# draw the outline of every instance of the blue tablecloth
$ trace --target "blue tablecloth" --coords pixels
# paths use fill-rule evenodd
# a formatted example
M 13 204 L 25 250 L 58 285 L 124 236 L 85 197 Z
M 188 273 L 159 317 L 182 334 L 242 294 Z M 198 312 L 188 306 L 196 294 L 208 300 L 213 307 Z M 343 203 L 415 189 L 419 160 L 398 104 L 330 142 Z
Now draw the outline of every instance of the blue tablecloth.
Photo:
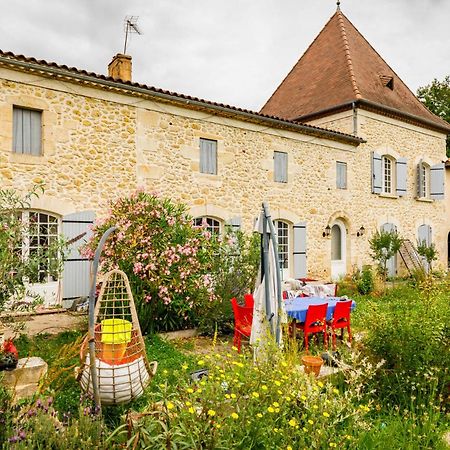
M 285 309 L 288 316 L 295 319 L 300 322 L 305 322 L 307 310 L 310 305 L 318 305 L 326 303 L 328 304 L 327 313 L 327 320 L 331 320 L 333 316 L 334 311 L 336 304 L 341 298 L 339 297 L 328 297 L 324 298 L 318 297 L 296 297 L 296 298 L 285 301 Z M 356 303 L 352 299 L 352 303 L 351 310 L 352 310 L 356 307 Z M 346 302 L 350 299 L 345 299 Z

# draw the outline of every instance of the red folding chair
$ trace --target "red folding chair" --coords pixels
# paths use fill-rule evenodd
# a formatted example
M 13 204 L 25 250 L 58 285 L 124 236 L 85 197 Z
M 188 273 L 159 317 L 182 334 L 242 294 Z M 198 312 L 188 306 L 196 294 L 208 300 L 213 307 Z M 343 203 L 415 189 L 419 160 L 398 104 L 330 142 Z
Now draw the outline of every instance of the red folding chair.
M 326 325 L 327 327 L 326 318 L 328 305 L 326 302 L 325 304 L 315 305 L 310 305 L 308 308 L 305 321 L 304 323 L 297 323 L 296 327 L 303 330 L 304 336 L 304 343 L 305 349 L 307 352 L 309 348 L 308 343 L 308 335 L 310 334 L 323 333 L 323 338 L 325 347 L 328 348 L 328 339 Z
M 244 306 L 238 305 L 236 298 L 234 298 L 231 300 L 234 317 L 235 324 L 234 331 L 234 337 L 233 344 L 237 349 L 240 354 L 241 342 L 242 336 L 250 338 L 252 324 L 253 314 L 253 307 Z
M 328 325 L 331 330 L 332 336 L 332 346 L 334 351 L 336 347 L 336 334 L 334 330 L 341 329 L 341 339 L 343 340 L 344 329 L 347 329 L 349 343 L 351 344 L 352 340 L 352 337 L 350 325 L 350 316 L 351 312 L 352 300 L 347 301 L 337 301 L 332 320 L 328 322 Z
M 254 306 L 254 299 L 253 294 L 244 294 L 244 303 L 245 307 L 249 307 L 253 308 Z

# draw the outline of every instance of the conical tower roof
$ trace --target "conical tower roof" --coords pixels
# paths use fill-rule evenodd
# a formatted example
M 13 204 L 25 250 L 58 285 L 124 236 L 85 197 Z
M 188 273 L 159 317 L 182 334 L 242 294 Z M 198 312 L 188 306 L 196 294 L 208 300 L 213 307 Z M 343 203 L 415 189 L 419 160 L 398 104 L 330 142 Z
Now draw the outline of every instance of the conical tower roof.
M 338 110 L 348 109 L 353 103 L 364 108 L 374 109 L 398 118 L 419 123 L 428 127 L 450 131 L 450 125 L 429 111 L 417 98 L 340 10 L 338 9 L 307 50 L 263 107 L 260 113 L 292 120 L 307 120 L 334 113 Z

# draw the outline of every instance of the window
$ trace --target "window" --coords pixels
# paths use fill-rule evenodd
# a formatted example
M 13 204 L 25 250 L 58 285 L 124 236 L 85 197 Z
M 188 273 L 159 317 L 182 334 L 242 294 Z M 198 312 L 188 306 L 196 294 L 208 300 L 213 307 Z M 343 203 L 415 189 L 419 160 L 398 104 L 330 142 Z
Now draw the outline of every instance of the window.
M 24 154 L 37 156 L 41 155 L 41 138 L 42 116 L 42 111 L 21 108 L 14 106 L 13 109 L 13 153 Z
M 287 169 L 288 163 L 288 157 L 287 153 L 275 151 L 274 154 L 274 182 L 287 183 L 288 179 Z
M 206 139 L 200 138 L 200 172 L 208 174 L 217 174 L 217 141 L 213 140 Z
M 343 162 L 336 162 L 336 187 L 339 189 L 347 189 L 347 163 Z
M 289 269 L 289 226 L 287 222 L 279 221 L 275 221 L 275 225 L 277 233 L 278 239 L 278 250 L 280 266 L 281 269 Z
M 212 235 L 214 235 L 219 236 L 221 232 L 221 226 L 220 221 L 214 218 L 210 217 L 198 217 L 193 220 L 193 222 L 194 226 L 199 227 L 203 227 L 209 231 L 210 231 Z
M 421 161 L 418 166 L 418 198 L 430 198 L 430 166 L 427 164 Z
M 342 258 L 342 236 L 341 229 L 338 224 L 334 224 L 331 229 L 331 260 L 335 261 L 336 260 L 341 260 Z
M 394 193 L 393 189 L 394 185 L 394 172 L 393 170 L 394 166 L 394 162 L 390 157 L 384 156 L 382 158 L 382 192 L 388 194 L 392 194 Z
M 35 276 L 30 279 L 31 282 L 45 283 L 50 281 L 54 281 L 58 278 L 56 274 L 57 270 L 55 266 L 56 258 L 52 258 L 52 254 L 51 250 L 52 246 L 56 244 L 58 240 L 59 222 L 58 218 L 50 214 L 32 211 L 24 211 L 21 216 L 27 231 L 22 246 L 22 257 L 27 258 L 39 257 L 45 256 L 37 267 Z

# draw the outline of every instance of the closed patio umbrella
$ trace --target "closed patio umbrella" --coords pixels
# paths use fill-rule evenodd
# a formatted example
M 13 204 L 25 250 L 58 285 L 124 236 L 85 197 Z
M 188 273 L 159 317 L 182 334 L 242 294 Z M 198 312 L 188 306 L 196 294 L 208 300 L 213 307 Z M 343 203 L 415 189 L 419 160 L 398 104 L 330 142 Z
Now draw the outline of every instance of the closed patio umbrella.
M 255 230 L 261 234 L 261 265 L 254 293 L 254 308 L 250 343 L 254 345 L 256 356 L 267 341 L 271 337 L 279 347 L 282 342 L 281 324 L 285 319 L 285 312 L 283 306 L 281 290 L 281 281 L 280 268 L 277 247 L 277 237 L 267 204 L 263 203 L 260 215 L 255 226 Z

